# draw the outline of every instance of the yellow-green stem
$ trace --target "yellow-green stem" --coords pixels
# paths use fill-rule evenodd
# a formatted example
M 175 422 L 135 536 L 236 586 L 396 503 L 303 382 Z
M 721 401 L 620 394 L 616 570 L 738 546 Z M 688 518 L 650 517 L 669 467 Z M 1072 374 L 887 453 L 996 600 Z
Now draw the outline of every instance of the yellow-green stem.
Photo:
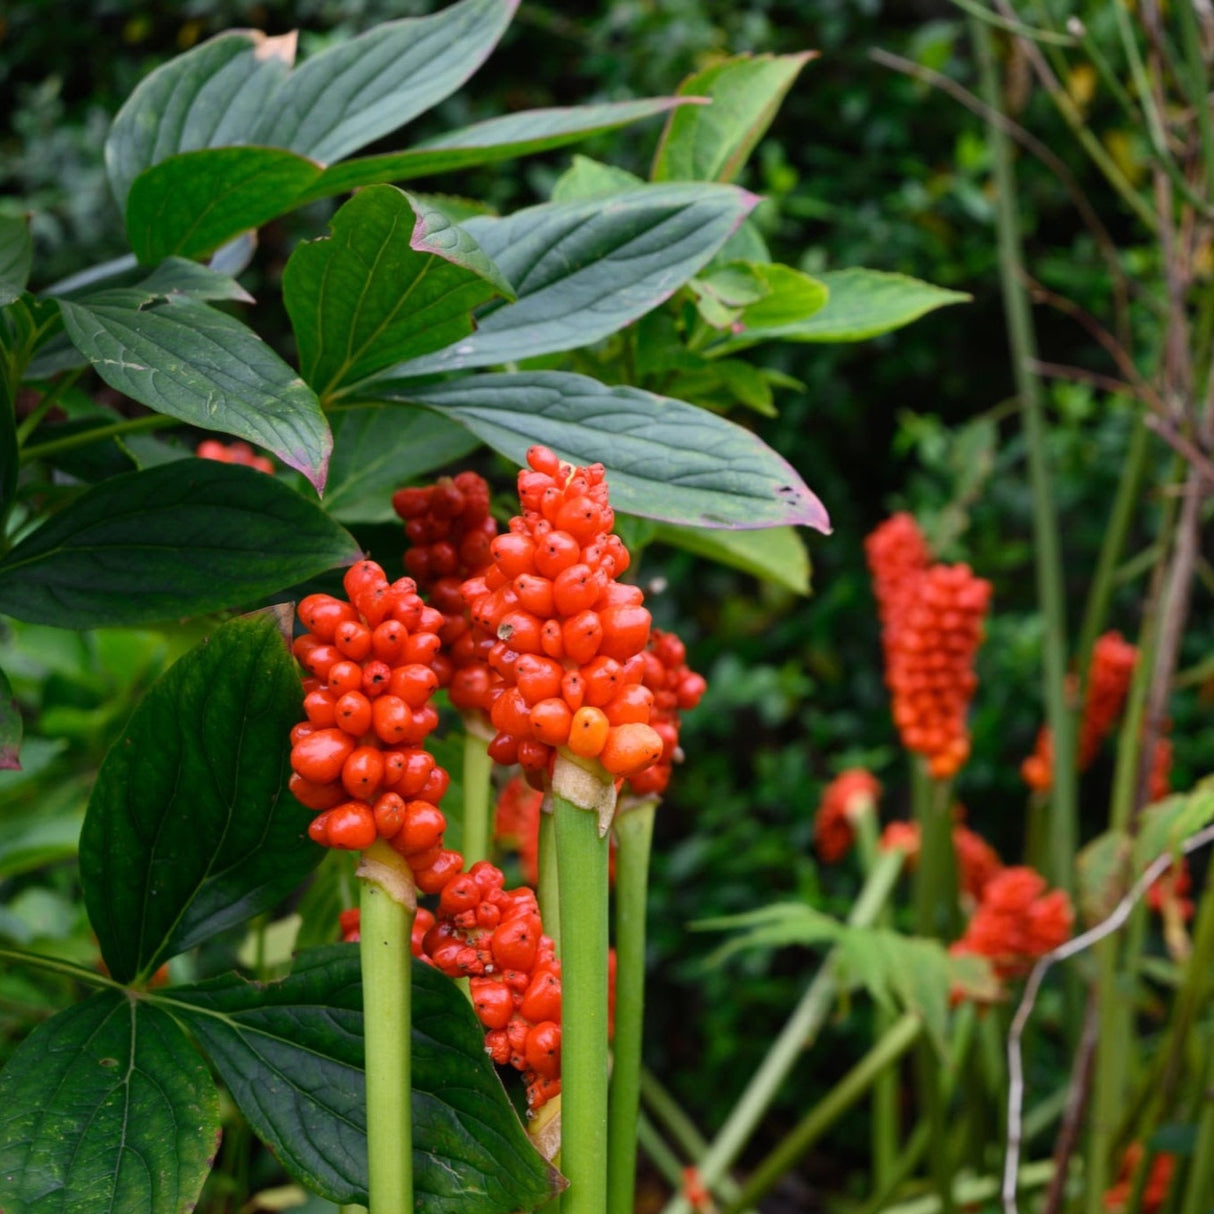
M 609 1093 L 608 1214 L 633 1214 L 635 1203 L 636 1157 L 643 1023 L 647 891 L 649 859 L 657 801 L 649 800 L 618 813 L 613 824 L 617 843 L 615 898 L 616 991 L 612 1067 Z
M 555 820 L 551 807 L 551 794 L 547 794 L 540 816 L 538 847 L 538 868 L 537 899 L 545 932 L 553 940 L 556 953 L 561 954 L 561 928 L 557 846 Z
M 608 942 L 609 938 L 608 837 L 599 835 L 597 814 L 553 793 L 560 893 L 562 988 L 562 1169 L 570 1184 L 562 1198 L 562 1214 L 602 1214 L 606 1213 L 608 1074 Z
M 400 1214 L 413 1210 L 411 1089 L 411 932 L 415 910 L 412 876 L 402 857 L 381 841 L 365 852 L 360 867 L 360 958 L 362 966 L 366 1068 L 369 1214 Z
M 463 763 L 463 832 L 461 849 L 467 868 L 480 860 L 489 859 L 492 841 L 492 815 L 491 776 L 493 764 L 488 754 L 486 739 L 469 729 L 464 736 Z

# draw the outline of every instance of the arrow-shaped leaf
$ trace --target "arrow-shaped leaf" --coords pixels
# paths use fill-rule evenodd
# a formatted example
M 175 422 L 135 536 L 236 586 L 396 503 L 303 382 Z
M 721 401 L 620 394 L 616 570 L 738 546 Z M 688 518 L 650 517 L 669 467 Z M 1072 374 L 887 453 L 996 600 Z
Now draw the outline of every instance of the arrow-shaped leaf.
M 304 473 L 319 489 L 323 489 L 332 436 L 316 396 L 301 379 L 255 332 L 233 317 L 189 298 L 151 309 L 141 307 L 144 297 L 132 290 L 109 292 L 86 301 L 59 301 L 68 336 L 110 386 L 153 409 L 206 429 L 223 431 L 270 450 L 286 464 Z
M 42 1024 L 21 1044 L 0 1077 L 0 1208 L 24 1214 L 119 1214 L 120 1210 L 180 1214 L 193 1209 L 216 1152 L 220 1133 L 218 1101 L 208 1070 L 183 1032 L 164 1011 L 114 990 L 104 990 Z
M 367 1202 L 367 1157 L 362 994 L 358 949 L 338 944 L 303 954 L 287 979 L 267 985 L 251 984 L 234 975 L 171 991 L 162 996 L 202 1043 L 245 1116 L 294 1176 L 335 1202 Z M 412 1059 L 415 1209 L 423 1214 L 499 1214 L 538 1207 L 553 1195 L 560 1180 L 532 1146 L 484 1052 L 483 1032 L 458 987 L 436 971 L 421 964 L 414 966 Z
M 471 237 L 437 210 L 386 184 L 364 188 L 335 214 L 330 223 L 332 236 L 299 245 L 288 262 L 283 281 L 284 299 L 295 332 L 303 375 L 321 397 L 397 362 L 438 350 L 472 331 L 472 309 L 499 294 L 513 299 L 513 290 Z
M 375 389 L 386 399 L 432 407 L 464 425 L 490 446 L 521 464 L 530 445 L 541 442 L 576 464 L 603 463 L 608 471 L 613 503 L 620 511 L 665 521 L 700 526 L 748 529 L 800 523 L 827 532 L 831 527 L 824 507 L 791 466 L 750 431 L 695 406 L 627 386 L 608 386 L 588 377 L 561 372 L 534 372 L 514 374 L 489 374 L 419 387 L 411 382 L 383 381 Z

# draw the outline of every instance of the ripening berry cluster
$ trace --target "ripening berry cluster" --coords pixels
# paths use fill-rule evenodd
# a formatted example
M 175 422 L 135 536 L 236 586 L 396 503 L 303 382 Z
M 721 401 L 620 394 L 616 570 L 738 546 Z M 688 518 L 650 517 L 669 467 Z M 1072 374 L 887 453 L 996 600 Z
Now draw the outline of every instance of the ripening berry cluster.
M 662 755 L 654 764 L 629 778 L 630 789 L 636 796 L 652 796 L 664 793 L 668 785 L 674 764 L 682 759 L 679 743 L 681 713 L 696 708 L 707 688 L 706 680 L 687 666 L 685 646 L 678 636 L 668 631 L 653 629 L 643 657 L 642 683 L 653 695 L 649 723 L 662 740 Z
M 443 647 L 433 664 L 441 686 L 448 687 L 452 703 L 459 709 L 477 708 L 475 690 L 490 679 L 486 658 L 495 638 L 472 624 L 460 589 L 466 579 L 481 572 L 491 561 L 490 545 L 497 533 L 497 525 L 490 513 L 490 494 L 487 482 L 475 472 L 465 471 L 452 478 L 446 477 L 429 486 L 404 488 L 393 494 L 393 507 L 405 523 L 405 535 L 411 545 L 404 555 L 405 568 L 432 605 L 446 617 L 441 632 Z
M 200 458 L 221 462 L 244 465 L 269 474 L 275 474 L 275 463 L 268 456 L 257 454 L 249 444 L 243 441 L 226 444 L 214 439 L 202 440 L 195 451 L 195 455 Z
M 980 901 L 961 938 L 953 944 L 952 951 L 959 954 L 976 954 L 989 958 L 999 978 L 1015 977 L 1026 972 L 1035 960 L 1064 943 L 1070 936 L 1073 923 L 1073 911 L 1067 894 L 1061 890 L 1046 891 L 1046 880 L 1032 868 L 1019 866 L 1005 868 L 987 882 Z
M 834 863 L 842 859 L 851 848 L 855 835 L 855 823 L 861 815 L 874 813 L 881 793 L 881 785 L 870 772 L 862 768 L 852 768 L 842 772 L 827 785 L 823 792 L 814 824 L 815 844 L 819 855 L 825 863 Z
M 437 893 L 447 878 L 462 870 L 462 857 L 440 846 L 445 821 L 438 807 L 450 779 L 421 744 L 439 722 L 430 698 L 439 683 L 431 665 L 440 645 L 441 613 L 423 603 L 410 577 L 389 583 L 381 567 L 367 559 L 352 566 L 343 580 L 349 602 L 321 593 L 303 599 L 297 613 L 307 632 L 294 640 L 294 654 L 310 675 L 304 682 L 306 720 L 292 730 L 290 790 L 302 804 L 318 812 L 308 831 L 322 845 L 361 851 L 381 837 L 407 859 L 420 889 Z
M 1162 1208 L 1170 1193 L 1177 1160 L 1176 1154 L 1165 1152 L 1155 1154 L 1140 1189 L 1136 1188 L 1136 1177 L 1143 1160 L 1144 1150 L 1141 1142 L 1133 1141 L 1125 1150 L 1116 1181 L 1102 1196 L 1102 1204 L 1109 1214 L 1120 1214 L 1132 1208 L 1140 1214 L 1156 1214 Z
M 867 536 L 864 543 L 881 625 L 883 649 L 888 652 L 890 640 L 904 620 L 905 611 L 918 579 L 931 563 L 931 554 L 925 539 L 914 517 L 907 512 L 899 512 L 889 517 Z
M 474 626 L 497 638 L 488 655 L 489 674 L 472 701 L 488 714 L 496 733 L 488 749 L 499 764 L 518 763 L 533 782 L 542 781 L 558 747 L 584 759 L 596 759 L 613 776 L 629 778 L 639 773 L 663 756 L 663 740 L 648 723 L 654 695 L 642 682 L 645 666 L 641 655 L 650 636 L 650 618 L 640 588 L 615 581 L 629 564 L 628 552 L 611 530 L 614 522 L 602 465 L 574 469 L 543 447 L 532 447 L 517 482 L 523 510 L 491 544 L 492 564 L 462 587 Z
M 977 682 L 972 666 L 990 601 L 991 583 L 975 576 L 967 565 L 936 565 L 922 572 L 904 606 L 902 621 L 892 635 L 887 652 L 887 678 L 892 694 L 893 718 L 906 748 L 926 756 L 931 777 L 939 779 L 953 777 L 969 756 L 970 744 L 966 716 Z
M 1094 644 L 1084 700 L 1084 707 L 1077 750 L 1077 767 L 1084 772 L 1094 761 L 1101 745 L 1112 729 L 1122 711 L 1137 658 L 1137 648 L 1125 640 L 1119 632 L 1113 631 L 1101 635 Z M 1039 731 L 1034 753 L 1021 764 L 1021 774 L 1027 784 L 1036 791 L 1047 792 L 1052 784 L 1054 755 L 1052 735 L 1047 726 Z

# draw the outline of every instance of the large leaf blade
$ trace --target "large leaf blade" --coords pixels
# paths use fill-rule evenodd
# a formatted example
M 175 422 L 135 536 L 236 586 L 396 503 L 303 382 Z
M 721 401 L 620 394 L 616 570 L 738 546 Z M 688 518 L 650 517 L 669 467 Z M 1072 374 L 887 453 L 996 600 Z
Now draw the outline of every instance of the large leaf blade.
M 286 464 L 304 473 L 319 489 L 323 488 L 332 438 L 318 400 L 300 377 L 252 330 L 233 317 L 188 298 L 146 310 L 137 294 L 124 290 L 86 301 L 58 301 L 69 337 L 109 385 L 153 409 L 202 428 L 223 431 L 270 450 Z
M 87 811 L 80 843 L 81 877 L 89 915 L 111 973 L 122 982 L 153 972 L 165 960 L 273 905 L 297 886 L 324 854 L 306 836 L 307 815 L 285 791 L 289 770 L 289 732 L 300 716 L 300 679 L 271 613 L 230 620 L 171 667 L 149 690 L 102 764 Z
M 558 372 L 533 372 L 513 374 L 489 374 L 424 386 L 409 382 L 385 381 L 375 388 L 384 398 L 431 407 L 466 426 L 484 442 L 520 464 L 528 447 L 539 441 L 578 464 L 602 462 L 608 470 L 614 506 L 623 512 L 691 526 L 749 529 L 798 524 L 829 532 L 830 524 L 824 506 L 790 465 L 749 431 L 721 417 L 682 402 L 626 386 L 608 386 L 584 376 Z
M 788 55 L 738 56 L 715 63 L 687 78 L 679 87 L 679 94 L 710 97 L 711 106 L 679 109 L 671 114 L 655 156 L 651 179 L 657 181 L 676 180 L 733 181 L 774 117 L 782 101 L 806 62 L 814 57 L 814 51 Z
M 28 217 L 0 215 L 0 306 L 4 306 L 18 299 L 28 283 L 33 257 L 33 243 L 30 231 Z
M 518 292 L 517 301 L 483 311 L 475 334 L 445 349 L 396 367 L 398 375 L 415 375 L 493 365 L 580 347 L 606 337 L 661 303 L 705 265 L 755 205 L 756 197 L 730 186 L 676 184 L 644 187 L 606 198 L 542 204 L 502 218 L 477 217 L 463 224 Z
M 330 222 L 331 236 L 298 245 L 284 271 L 284 299 L 296 335 L 302 373 L 321 397 L 327 397 L 341 385 L 362 379 L 397 362 L 438 350 L 473 330 L 472 310 L 496 295 L 514 293 L 473 239 L 437 210 L 386 184 L 362 189 L 337 212 Z
M 810 560 L 804 544 L 794 527 L 777 527 L 741 532 L 728 530 L 682 527 L 660 524 L 654 536 L 655 541 L 667 543 L 774 583 L 796 594 L 807 595 L 810 591 Z
M 256 228 L 293 208 L 302 194 L 316 181 L 321 171 L 319 165 L 292 152 L 274 148 L 241 146 L 201 149 L 172 155 L 146 170 L 131 184 L 126 211 L 126 227 L 131 246 L 141 263 L 153 264 L 170 255 L 194 258 L 209 255 L 242 232 Z
M 362 993 L 358 949 L 338 944 L 302 954 L 289 978 L 267 985 L 254 985 L 232 975 L 166 993 L 176 1014 L 187 1022 L 208 1053 L 246 1117 L 295 1176 L 334 1202 L 367 1202 L 366 1122 Z M 425 1214 L 497 1214 L 538 1207 L 554 1193 L 557 1177 L 530 1144 L 483 1050 L 483 1034 L 465 998 L 448 978 L 419 964 L 413 970 L 413 1109 L 415 1208 Z M 454 1192 L 450 1176 L 457 1171 L 462 1183 Z
M 124 212 L 131 185 L 144 170 L 174 154 L 205 148 L 255 142 L 253 136 L 266 108 L 286 77 L 295 56 L 296 35 L 269 38 L 257 31 L 241 30 L 222 33 L 164 64 L 141 81 L 115 117 L 105 147 L 106 167 L 115 196 Z
M 233 607 L 262 598 L 334 567 L 350 564 L 360 556 L 358 543 L 316 506 L 266 474 L 214 461 L 189 459 L 112 477 L 91 488 L 15 546 L 0 562 L 0 613 L 61 627 L 133 626 Z
M 217 1097 L 206 1067 L 181 1030 L 164 1011 L 107 989 L 43 1023 L 22 1043 L 0 1077 L 0 1207 L 25 1214 L 113 1214 L 137 1210 L 176 1214 L 193 1209 L 219 1143 L 220 1123 Z
M 550 150 L 665 112 L 698 99 L 690 98 L 649 98 L 573 107 L 554 107 L 523 111 L 483 121 L 412 146 L 405 150 L 345 161 L 327 168 L 306 194 L 306 198 L 326 197 L 378 182 L 400 182 L 474 166 L 479 166 Z
M 382 23 L 357 38 L 331 47 L 303 62 L 283 84 L 266 107 L 253 142 L 286 148 L 329 164 L 393 131 L 440 102 L 464 83 L 482 65 L 508 25 L 519 0 L 464 0 L 429 16 Z

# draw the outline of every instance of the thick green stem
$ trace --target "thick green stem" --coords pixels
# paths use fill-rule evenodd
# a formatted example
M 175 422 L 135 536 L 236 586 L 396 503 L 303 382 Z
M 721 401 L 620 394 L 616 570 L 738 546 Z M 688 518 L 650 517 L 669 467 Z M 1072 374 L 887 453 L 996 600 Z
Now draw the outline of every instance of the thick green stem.
M 1208 1214 L 1210 1195 L 1214 1190 L 1214 1100 L 1206 1095 L 1214 1078 L 1214 1043 L 1207 1032 L 1205 1056 L 1206 1060 L 1199 1096 L 1200 1113 L 1197 1122 L 1197 1138 L 1195 1143 L 1180 1214 Z M 1214 896 L 1207 891 L 1206 898 Z
M 492 819 L 491 776 L 493 764 L 488 755 L 486 740 L 476 732 L 467 729 L 464 736 L 463 765 L 463 803 L 464 809 L 462 847 L 466 868 L 482 859 L 489 859 L 492 839 Z
M 562 1214 L 605 1214 L 608 1136 L 608 1039 L 609 839 L 599 834 L 597 814 L 553 792 L 560 890 L 562 989 L 562 1142 L 561 1167 L 570 1184 L 562 1199 Z
M 380 841 L 365 853 L 360 868 L 360 955 L 362 971 L 365 1033 L 369 1196 L 369 1214 L 400 1214 L 413 1209 L 411 1088 L 411 932 L 415 911 L 415 892 L 410 871 L 401 856 Z
M 545 931 L 553 941 L 556 954 L 561 955 L 561 927 L 557 848 L 555 819 L 551 805 L 551 795 L 547 794 L 540 816 L 538 847 L 538 866 L 537 899 Z
M 636 1155 L 642 1045 L 645 967 L 646 915 L 649 857 L 657 802 L 650 800 L 617 814 L 614 826 L 617 843 L 615 901 L 616 992 L 615 1001 L 615 1025 L 609 1098 L 608 1214 L 633 1214 L 635 1203 Z
M 832 953 L 820 968 L 708 1150 L 700 1159 L 699 1168 L 703 1183 L 712 1188 L 736 1160 L 802 1052 L 813 1040 L 831 1011 L 837 990 Z M 847 920 L 852 927 L 870 927 L 888 901 L 902 868 L 904 857 L 901 851 L 893 850 L 882 854 L 869 876 Z M 662 1214 L 690 1214 L 690 1207 L 684 1198 L 678 1197 L 667 1204 Z
M 1074 887 L 1073 861 L 1078 839 L 1074 717 L 1066 698 L 1067 637 L 1064 587 L 1058 525 L 1047 452 L 1047 428 L 1039 381 L 1033 367 L 1038 353 L 1022 263 L 1016 181 L 1010 142 L 1002 127 L 991 121 L 986 132 L 992 156 L 1001 281 L 1016 386 L 1021 405 L 1033 502 L 1033 529 L 1038 595 L 1044 620 L 1043 670 L 1047 721 L 1053 737 L 1054 759 L 1047 875 L 1052 885 L 1072 892 Z M 1002 112 L 999 83 L 989 27 L 971 17 L 970 29 L 979 65 L 981 97 L 992 110 Z
M 757 1202 L 863 1094 L 881 1072 L 894 1065 L 922 1033 L 922 1022 L 916 1014 L 906 1013 L 888 1032 L 827 1094 L 798 1124 L 788 1136 L 759 1165 L 748 1179 L 737 1199 L 726 1208 L 725 1214 L 736 1214 Z

